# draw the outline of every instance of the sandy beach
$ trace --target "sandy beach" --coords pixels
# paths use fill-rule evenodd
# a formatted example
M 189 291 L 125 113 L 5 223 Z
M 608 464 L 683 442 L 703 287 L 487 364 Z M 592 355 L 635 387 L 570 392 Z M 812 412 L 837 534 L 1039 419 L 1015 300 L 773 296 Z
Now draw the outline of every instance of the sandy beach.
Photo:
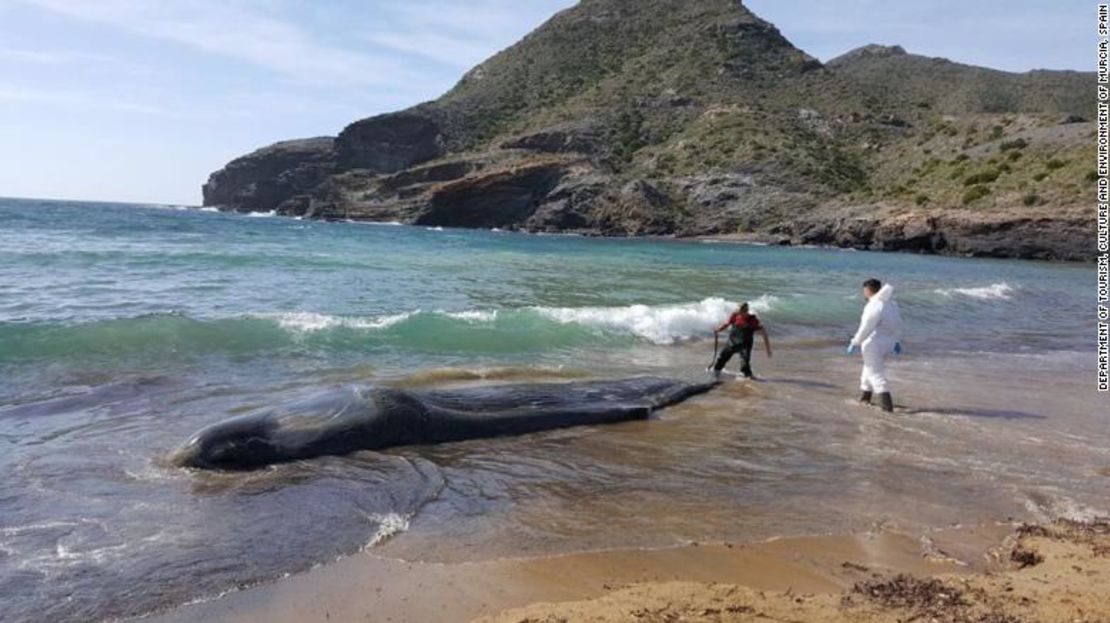
M 1110 525 L 1104 521 L 1088 522 L 1059 521 L 1047 526 L 1022 525 L 1003 544 L 984 553 L 989 570 L 978 573 L 943 573 L 932 577 L 904 574 L 891 576 L 847 560 L 842 566 L 869 576 L 843 591 L 807 593 L 797 589 L 766 591 L 747 586 L 685 582 L 653 583 L 629 587 L 592 600 L 554 604 L 535 604 L 481 620 L 508 623 L 574 621 L 723 621 L 896 622 L 913 621 L 1003 623 L 1042 621 L 1099 622 L 1110 616 L 1110 594 L 1105 586 L 1110 568 Z
M 1000 524 L 940 530 L 926 540 L 892 532 L 844 536 L 790 538 L 750 544 L 717 543 L 653 550 L 621 550 L 535 558 L 444 564 L 408 563 L 368 554 L 351 557 L 274 584 L 256 587 L 150 619 L 162 623 L 193 621 L 243 622 L 248 621 L 482 621 L 504 623 L 552 621 L 987 621 L 995 623 L 1030 621 L 1104 621 L 1110 612 L 1105 585 L 1110 576 L 1110 523 L 1061 521 L 1044 526 Z

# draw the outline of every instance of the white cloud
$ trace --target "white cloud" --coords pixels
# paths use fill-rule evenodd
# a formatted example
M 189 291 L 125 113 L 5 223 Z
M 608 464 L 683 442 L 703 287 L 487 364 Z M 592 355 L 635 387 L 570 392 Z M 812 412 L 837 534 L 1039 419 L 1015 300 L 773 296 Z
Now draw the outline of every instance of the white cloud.
M 425 58 L 441 64 L 457 68 L 468 69 L 492 54 L 489 44 L 464 37 L 455 37 L 429 32 L 406 33 L 402 32 L 382 32 L 370 34 L 366 37 L 368 41 L 395 51 Z
M 190 0 L 24 0 L 27 4 L 74 18 L 106 24 L 146 37 L 171 41 L 210 53 L 261 66 L 303 83 L 322 85 L 394 85 L 404 74 L 403 67 L 394 60 L 334 46 L 314 39 L 310 33 L 295 24 L 264 13 L 256 6 L 250 11 L 240 2 L 213 3 Z
M 75 64 L 87 62 L 113 62 L 117 60 L 112 57 L 100 54 L 68 51 L 50 50 L 37 50 L 14 48 L 0 48 L 0 60 L 30 63 L 42 65 L 60 65 Z
M 0 64 L 26 68 L 32 65 L 36 70 L 57 70 L 72 71 L 76 69 L 84 72 L 104 74 L 108 73 L 117 77 L 123 75 L 146 78 L 156 73 L 152 67 L 123 58 L 94 52 L 58 49 L 37 49 L 6 47 L 0 47 Z
M 116 97 L 108 97 L 77 91 L 42 89 L 0 83 L 0 103 L 28 103 L 52 105 L 67 108 L 85 110 L 91 108 L 148 115 L 173 116 L 173 112 L 157 106 Z
M 499 0 L 472 0 L 466 3 L 426 2 L 393 5 L 383 8 L 383 21 L 390 27 L 367 34 L 366 40 L 397 52 L 423 57 L 444 65 L 467 70 L 518 40 L 524 35 L 539 26 L 540 22 L 556 10 L 573 5 L 573 0 L 543 0 L 511 5 Z

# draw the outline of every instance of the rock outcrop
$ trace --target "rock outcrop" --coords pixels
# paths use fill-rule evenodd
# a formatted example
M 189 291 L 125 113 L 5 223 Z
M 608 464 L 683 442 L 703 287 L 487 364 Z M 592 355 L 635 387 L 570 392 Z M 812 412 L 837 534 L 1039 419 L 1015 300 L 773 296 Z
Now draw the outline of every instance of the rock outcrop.
M 406 111 L 378 116 L 356 122 L 344 129 L 336 140 L 336 154 L 339 167 L 344 170 L 360 169 L 376 173 L 394 173 L 435 158 L 443 154 L 442 136 L 438 124 L 433 120 L 418 113 Z
M 1011 213 L 996 215 L 984 215 L 966 211 L 957 211 L 941 215 L 918 213 L 882 217 L 832 216 L 804 220 L 778 230 L 790 244 L 823 245 L 879 251 L 899 251 L 979 257 L 1045 259 L 1072 261 L 1085 261 L 1094 256 L 1095 251 L 1090 233 L 1090 221 L 1082 213 L 1049 217 L 1032 210 L 1017 210 Z
M 415 220 L 416 224 L 438 226 L 474 228 L 496 228 L 509 227 L 524 221 L 532 216 L 540 203 L 551 191 L 566 173 L 565 168 L 558 163 L 540 163 L 523 167 L 489 172 L 446 183 L 433 190 L 428 198 L 427 206 Z
M 869 44 L 852 50 L 828 61 L 827 66 L 834 67 L 860 61 L 864 59 L 877 58 L 886 58 L 894 56 L 903 56 L 908 54 L 903 47 L 898 45 L 888 46 L 876 44 Z
M 315 188 L 336 170 L 334 146 L 336 141 L 332 136 L 307 139 L 284 141 L 255 151 L 233 161 L 222 169 L 212 174 L 203 188 L 204 205 L 244 212 L 267 212 L 276 210 L 283 202 L 298 194 Z
M 213 175 L 204 189 L 205 204 L 241 211 L 271 211 L 314 218 L 382 220 L 459 227 L 483 227 L 606 235 L 753 235 L 784 243 L 985 256 L 1083 259 L 1094 238 L 1080 215 L 1090 171 L 1087 143 L 1091 130 L 1093 73 L 1037 71 L 1015 74 L 914 55 L 899 46 L 867 45 L 821 65 L 736 0 L 584 0 L 472 70 L 444 97 L 406 110 L 355 121 L 336 137 L 279 143 L 238 159 Z

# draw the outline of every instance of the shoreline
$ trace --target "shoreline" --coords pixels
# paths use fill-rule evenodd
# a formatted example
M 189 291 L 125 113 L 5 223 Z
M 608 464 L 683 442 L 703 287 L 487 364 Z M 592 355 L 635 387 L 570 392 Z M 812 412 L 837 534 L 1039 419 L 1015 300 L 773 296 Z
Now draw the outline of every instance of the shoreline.
M 895 238 L 884 240 L 881 248 L 871 248 L 871 244 L 856 244 L 798 243 L 789 235 L 758 232 L 683 235 L 679 234 L 613 235 L 597 230 L 572 230 L 548 231 L 509 227 L 504 229 L 496 228 L 492 231 L 547 236 L 572 236 L 597 239 L 668 241 L 734 244 L 799 249 L 818 249 L 962 258 L 1033 261 L 1070 265 L 1085 265 L 1093 263 L 1093 256 L 1085 259 L 1072 256 L 1067 257 L 1056 254 L 1009 253 L 987 252 L 983 253 L 965 252 L 950 252 L 912 245 L 909 238 Z M 351 218 L 343 219 L 324 217 L 309 217 L 267 212 L 248 212 L 216 206 L 205 205 L 189 208 L 198 211 L 215 208 L 221 213 L 245 215 L 263 215 L 330 223 L 400 225 L 419 228 L 445 230 L 456 229 L 470 231 L 491 231 L 482 227 L 427 226 L 401 222 Z M 1016 243 L 1010 247 L 1020 247 Z
M 652 620 L 733 621 L 931 621 L 1011 623 L 1046 620 L 1097 621 L 1110 615 L 1110 602 L 1100 597 L 1110 574 L 1110 522 L 1104 519 L 1087 521 L 1058 520 L 1048 525 L 1004 523 L 946 528 L 918 536 L 890 531 L 834 536 L 788 537 L 747 544 L 716 543 L 643 550 L 625 549 L 460 563 L 408 562 L 367 553 L 350 556 L 297 575 L 140 619 L 151 623 L 173 623 L 201 620 L 212 622 L 376 621 L 405 622 L 480 620 L 489 623 Z
M 159 623 L 267 621 L 462 621 L 498 616 L 493 621 L 630 620 L 628 608 L 641 603 L 684 604 L 683 618 L 700 620 L 689 612 L 719 609 L 720 585 L 732 586 L 750 608 L 764 591 L 779 605 L 803 594 L 820 596 L 801 605 L 818 605 L 827 612 L 793 617 L 800 621 L 897 620 L 892 618 L 838 619 L 841 603 L 858 583 L 885 581 L 900 574 L 988 582 L 1009 566 L 1008 538 L 1022 520 L 1045 519 L 1069 513 L 1058 507 L 1045 507 L 1040 514 L 1002 507 L 984 515 L 967 508 L 929 515 L 929 507 L 945 500 L 920 496 L 920 490 L 905 490 L 901 499 L 918 509 L 913 517 L 875 511 L 848 491 L 810 508 L 822 521 L 808 536 L 774 536 L 792 531 L 783 525 L 750 538 L 770 538 L 747 543 L 732 529 L 772 506 L 751 506 L 739 511 L 748 517 L 720 515 L 700 544 L 655 548 L 624 547 L 574 552 L 589 547 L 589 533 L 563 543 L 564 547 L 529 558 L 516 557 L 524 549 L 490 549 L 488 540 L 452 542 L 469 534 L 467 524 L 401 533 L 372 549 L 281 579 L 142 619 Z M 1019 406 L 974 397 L 1005 394 L 1005 375 L 980 379 L 970 395 L 954 394 L 950 405 L 926 398 L 933 374 L 906 361 L 901 369 L 905 401 L 921 407 L 922 432 L 954 426 L 951 417 L 966 418 L 974 431 L 991 422 L 1038 422 L 1027 413 L 1049 412 L 1050 406 L 1031 396 Z M 729 413 L 740 402 L 762 414 L 769 400 L 788 398 L 794 377 L 811 377 L 824 368 L 824 358 L 794 358 L 764 362 L 784 383 L 759 385 L 732 384 L 704 401 L 685 405 L 644 432 L 654 448 L 681 446 L 686 426 L 712 421 L 700 415 Z M 866 426 L 841 442 L 874 441 L 907 435 L 900 419 L 872 418 L 860 423 L 849 410 L 847 424 Z M 637 520 L 626 522 L 630 530 L 649 529 L 672 513 L 672 501 L 641 498 L 635 500 Z M 802 402 L 787 402 L 799 408 L 806 404 L 834 404 L 854 369 L 835 373 L 829 387 L 809 387 Z M 833 515 L 850 511 L 859 521 L 839 534 L 820 536 L 823 526 L 835 526 Z M 535 517 L 552 509 L 519 500 L 512 512 Z M 824 427 L 836 428 L 830 412 L 814 412 Z M 1066 588 L 1070 582 L 1059 577 L 1044 579 L 1047 587 Z M 759 424 L 754 414 L 740 415 L 749 433 Z M 963 364 L 945 368 L 958 376 L 971 372 Z M 993 623 L 1028 621 L 1019 619 L 985 619 Z M 1005 486 L 979 490 L 988 497 Z M 689 434 L 717 436 L 699 428 Z M 582 451 L 589 455 L 590 441 L 583 441 Z M 721 510 L 707 505 L 702 513 Z
M 990 570 L 989 551 L 1014 529 L 1013 523 L 941 529 L 923 536 L 888 530 L 851 535 L 791 536 L 750 543 L 700 543 L 656 549 L 618 549 L 450 563 L 407 561 L 380 556 L 371 551 L 351 555 L 301 573 L 138 619 L 153 623 L 181 623 L 199 620 L 228 623 L 262 620 L 278 623 L 314 620 L 349 621 L 460 621 L 492 616 L 531 604 L 603 598 L 633 585 L 659 586 L 675 582 L 742 585 L 752 590 L 797 594 L 836 594 L 877 574 L 909 573 L 926 576 L 945 574 L 965 576 Z
M 1085 259 L 1054 256 L 1044 257 L 1026 254 L 964 253 L 937 251 L 924 248 L 899 247 L 875 248 L 860 245 L 811 243 L 798 244 L 788 235 L 759 232 L 682 235 L 676 233 L 657 235 L 612 235 L 599 231 L 545 231 L 509 228 L 497 231 L 535 235 L 573 236 L 599 239 L 669 241 L 734 244 L 801 249 L 818 249 L 934 256 L 960 258 L 1034 261 L 1068 265 L 1088 265 L 1093 263 L 1095 256 Z M 49 199 L 22 197 L 0 197 L 4 199 L 22 202 L 47 201 L 112 205 L 130 205 L 142 207 L 176 206 L 195 212 L 217 211 L 222 214 L 234 214 L 246 216 L 262 215 L 314 221 L 324 223 L 341 223 L 391 225 L 403 225 L 416 228 L 430 228 L 425 226 L 393 221 L 381 221 L 369 219 L 342 219 L 322 217 L 308 217 L 272 212 L 242 211 L 217 205 L 191 205 L 167 203 L 112 202 L 99 200 Z M 439 229 L 458 229 L 470 231 L 489 231 L 483 228 L 441 227 Z M 902 243 L 908 239 L 891 239 L 885 243 Z
M 839 592 L 764 591 L 749 586 L 684 582 L 656 582 L 631 586 L 594 599 L 556 603 L 537 603 L 480 620 L 484 623 L 522 623 L 578 621 L 768 621 L 782 623 L 904 623 L 910 621 L 929 621 L 939 623 L 1029 623 L 1040 621 L 1098 622 L 1110 618 L 1110 606 L 1105 587 L 1110 575 L 1110 523 L 1106 519 L 1079 521 L 1062 519 L 1045 525 L 1023 524 L 985 555 L 991 560 L 987 570 L 978 573 L 898 574 L 871 572 L 870 576 Z

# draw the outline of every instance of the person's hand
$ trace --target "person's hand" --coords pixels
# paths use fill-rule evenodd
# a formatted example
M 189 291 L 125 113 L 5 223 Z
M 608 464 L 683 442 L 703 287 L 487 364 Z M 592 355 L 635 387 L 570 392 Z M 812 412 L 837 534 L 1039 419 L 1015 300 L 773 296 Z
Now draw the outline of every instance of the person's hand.
M 903 349 L 901 344 L 902 343 L 898 342 L 894 345 L 893 349 L 893 353 L 897 355 L 903 354 L 902 353 Z
M 859 349 L 858 345 L 853 344 L 849 344 L 845 352 L 849 355 L 853 355 L 857 353 Z

